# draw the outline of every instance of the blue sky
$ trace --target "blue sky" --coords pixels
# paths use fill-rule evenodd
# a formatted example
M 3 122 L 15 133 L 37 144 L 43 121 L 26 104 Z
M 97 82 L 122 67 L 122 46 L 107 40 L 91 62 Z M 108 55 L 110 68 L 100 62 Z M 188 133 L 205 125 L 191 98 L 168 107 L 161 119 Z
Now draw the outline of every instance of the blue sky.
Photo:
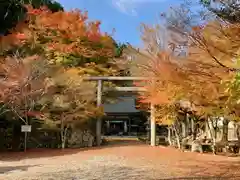
M 157 22 L 160 13 L 166 11 L 171 6 L 179 4 L 182 0 L 56 0 L 64 6 L 65 10 L 68 10 L 77 8 L 83 10 L 87 10 L 89 14 L 90 19 L 95 20 L 100 20 L 102 23 L 101 30 L 107 32 L 112 32 L 113 27 L 116 31 L 113 38 L 120 42 L 128 42 L 135 46 L 141 46 L 140 31 L 139 32 L 140 23 L 144 23 L 151 24 Z

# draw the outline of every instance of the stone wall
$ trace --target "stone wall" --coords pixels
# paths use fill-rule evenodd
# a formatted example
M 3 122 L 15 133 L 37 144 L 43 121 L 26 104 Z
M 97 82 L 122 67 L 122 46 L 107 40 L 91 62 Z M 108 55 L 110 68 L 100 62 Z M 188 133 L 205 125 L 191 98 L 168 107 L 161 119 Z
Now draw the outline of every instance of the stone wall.
M 73 148 L 90 147 L 92 147 L 93 146 L 95 142 L 95 138 L 93 134 L 88 130 L 73 129 L 71 134 L 68 140 L 68 147 Z

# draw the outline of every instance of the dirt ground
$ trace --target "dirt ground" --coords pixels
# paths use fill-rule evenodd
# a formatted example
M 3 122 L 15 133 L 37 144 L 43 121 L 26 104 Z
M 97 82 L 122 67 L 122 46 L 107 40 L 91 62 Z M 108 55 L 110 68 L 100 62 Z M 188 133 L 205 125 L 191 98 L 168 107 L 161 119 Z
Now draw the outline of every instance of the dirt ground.
M 0 179 L 7 180 L 92 180 L 132 180 L 136 179 L 140 180 L 181 179 L 233 179 L 240 180 L 240 158 L 218 156 L 214 156 L 209 154 L 203 154 L 187 152 L 181 152 L 172 148 L 157 146 L 159 147 L 153 147 L 133 141 L 126 141 L 119 143 L 113 143 L 110 145 L 99 148 L 79 149 L 53 150 L 45 149 L 31 150 L 26 153 L 16 153 L 0 154 Z

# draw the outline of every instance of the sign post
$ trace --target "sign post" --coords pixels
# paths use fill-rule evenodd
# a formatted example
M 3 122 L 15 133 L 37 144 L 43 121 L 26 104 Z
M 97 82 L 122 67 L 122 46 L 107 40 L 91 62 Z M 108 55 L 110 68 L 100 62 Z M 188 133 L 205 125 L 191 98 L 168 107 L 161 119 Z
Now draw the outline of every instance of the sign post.
M 22 125 L 21 128 L 21 132 L 24 132 L 25 133 L 24 144 L 24 152 L 26 152 L 27 146 L 27 133 L 30 132 L 31 132 L 31 125 Z

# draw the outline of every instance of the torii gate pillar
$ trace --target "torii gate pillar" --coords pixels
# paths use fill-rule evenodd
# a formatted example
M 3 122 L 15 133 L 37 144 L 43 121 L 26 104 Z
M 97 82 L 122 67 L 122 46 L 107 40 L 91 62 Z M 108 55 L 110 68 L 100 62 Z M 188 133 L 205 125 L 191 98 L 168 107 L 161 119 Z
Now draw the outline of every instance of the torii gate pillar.
M 155 106 L 152 102 L 151 104 L 150 111 L 150 123 L 151 139 L 151 146 L 156 146 L 156 126 L 155 111 Z
M 97 120 L 96 125 L 96 142 L 97 146 L 100 146 L 101 144 L 101 138 L 102 120 L 100 116 Z M 97 105 L 99 108 L 102 104 L 102 80 L 98 80 L 97 83 Z
M 100 107 L 102 106 L 102 97 L 103 85 L 103 81 L 107 81 L 118 80 L 123 81 L 121 80 L 131 81 L 148 80 L 148 78 L 144 77 L 86 77 L 85 80 L 90 80 L 97 81 L 97 106 Z M 156 129 L 155 110 L 155 106 L 152 102 L 151 105 L 150 125 L 151 129 L 151 146 L 156 146 Z M 96 123 L 96 142 L 97 146 L 100 146 L 101 144 L 101 139 L 102 131 L 101 133 L 102 127 L 102 120 L 103 119 L 99 118 Z M 144 88 L 128 87 L 117 87 L 116 90 L 121 91 L 145 91 Z

